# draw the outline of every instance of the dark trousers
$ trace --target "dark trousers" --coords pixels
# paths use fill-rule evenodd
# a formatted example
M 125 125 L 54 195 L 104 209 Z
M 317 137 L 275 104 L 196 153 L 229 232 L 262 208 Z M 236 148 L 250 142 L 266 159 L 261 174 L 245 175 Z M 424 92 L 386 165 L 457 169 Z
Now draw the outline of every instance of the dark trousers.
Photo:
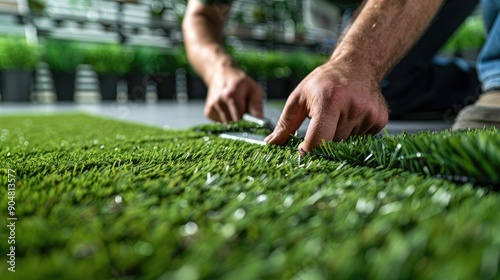
M 465 65 L 463 60 L 451 60 L 447 62 L 437 62 L 435 56 L 451 36 L 478 4 L 478 0 L 447 0 L 425 33 L 402 60 L 392 69 L 382 84 L 382 92 L 390 106 L 390 119 L 399 119 L 407 117 L 409 113 L 422 112 L 439 112 L 443 119 L 450 119 L 463 107 L 474 102 L 480 92 L 480 87 L 476 72 L 472 63 Z

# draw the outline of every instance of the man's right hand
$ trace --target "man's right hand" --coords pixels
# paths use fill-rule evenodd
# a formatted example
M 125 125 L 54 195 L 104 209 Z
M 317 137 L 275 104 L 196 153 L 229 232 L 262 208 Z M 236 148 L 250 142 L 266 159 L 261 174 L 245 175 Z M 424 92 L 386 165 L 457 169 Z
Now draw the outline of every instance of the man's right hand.
M 212 120 L 223 123 L 240 120 L 245 112 L 247 112 L 257 117 L 263 117 L 263 91 L 259 84 L 241 70 L 233 66 L 219 66 L 211 76 L 208 86 L 208 95 L 206 101 L 204 113 L 206 117 Z
M 383 0 L 365 0 L 357 12 L 357 16 L 344 32 L 328 62 L 317 68 L 301 82 L 288 99 L 277 126 L 272 134 L 264 140 L 271 144 L 284 144 L 307 116 L 311 121 L 304 142 L 299 146 L 299 150 L 307 152 L 321 145 L 323 141 L 341 140 L 353 135 L 373 134 L 381 130 L 388 123 L 388 109 L 384 99 L 380 92 L 379 84 L 387 73 L 402 57 L 420 37 L 434 17 L 444 0 L 407 0 L 403 1 Z
M 374 134 L 381 130 L 388 123 L 388 110 L 385 100 L 381 94 L 377 80 L 373 79 L 374 76 L 358 67 L 352 68 L 344 66 L 347 64 L 326 63 L 313 71 L 300 83 L 287 100 L 284 110 L 274 131 L 265 139 L 266 143 L 283 145 L 299 127 L 307 116 L 311 121 L 304 140 L 300 145 L 298 150 L 302 153 L 311 151 L 321 145 L 323 141 L 342 140 L 354 135 Z

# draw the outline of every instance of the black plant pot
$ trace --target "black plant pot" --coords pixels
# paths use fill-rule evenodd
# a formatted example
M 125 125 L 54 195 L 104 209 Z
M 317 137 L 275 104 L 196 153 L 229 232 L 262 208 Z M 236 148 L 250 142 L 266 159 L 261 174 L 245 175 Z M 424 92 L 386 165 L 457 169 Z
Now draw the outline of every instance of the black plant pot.
M 200 77 L 196 76 L 188 76 L 187 79 L 187 85 L 188 95 L 190 99 L 204 99 L 206 98 L 208 89 L 204 82 Z
M 275 78 L 271 79 L 267 79 L 267 98 L 270 99 L 286 99 L 290 93 L 289 88 L 289 80 L 284 78 Z
M 138 74 L 134 73 L 136 74 L 130 74 L 126 76 L 127 87 L 128 95 L 128 99 L 131 100 L 140 101 L 144 101 L 146 96 L 147 88 L 147 80 L 149 79 L 148 75 Z
M 169 100 L 173 99 L 174 96 L 176 91 L 176 78 L 174 73 L 166 74 L 168 73 L 162 73 L 160 74 L 156 74 L 152 76 L 152 77 L 157 85 L 157 94 L 158 100 Z
M 117 97 L 117 86 L 119 79 L 119 77 L 115 74 L 106 74 L 102 75 L 99 75 L 100 91 L 101 92 L 102 100 L 109 101 L 116 101 Z
M 2 101 L 25 102 L 30 102 L 31 88 L 33 75 L 33 71 L 23 70 L 6 70 L 1 73 L 1 89 Z
M 52 76 L 55 90 L 58 101 L 74 101 L 75 85 L 75 73 L 69 73 L 56 71 L 52 71 Z

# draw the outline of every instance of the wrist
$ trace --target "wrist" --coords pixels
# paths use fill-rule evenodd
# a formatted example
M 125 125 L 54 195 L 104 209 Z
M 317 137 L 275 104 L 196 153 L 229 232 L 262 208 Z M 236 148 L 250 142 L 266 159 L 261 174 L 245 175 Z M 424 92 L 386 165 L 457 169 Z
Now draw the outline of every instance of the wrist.
M 228 70 L 229 69 L 238 69 L 238 68 L 236 64 L 230 56 L 226 54 L 222 54 L 218 56 L 213 60 L 213 63 L 207 63 L 204 72 L 203 77 L 202 77 L 206 84 L 209 85 L 211 84 L 214 77 L 218 76 L 217 73 L 223 72 Z
M 345 49 L 341 48 L 337 48 L 333 53 L 327 63 L 346 73 L 346 75 L 351 76 L 359 80 L 370 80 L 379 83 L 382 81 L 388 70 L 380 61 L 378 57 L 370 54 L 364 54 L 358 51 Z

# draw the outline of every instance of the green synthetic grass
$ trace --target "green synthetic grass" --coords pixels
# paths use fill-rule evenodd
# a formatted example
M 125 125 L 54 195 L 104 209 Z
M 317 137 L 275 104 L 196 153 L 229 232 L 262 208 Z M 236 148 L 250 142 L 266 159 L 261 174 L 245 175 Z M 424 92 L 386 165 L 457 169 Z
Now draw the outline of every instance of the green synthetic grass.
M 314 155 L 298 158 L 295 142 L 286 147 L 261 146 L 219 138 L 217 132 L 245 129 L 261 130 L 244 123 L 233 126 L 204 126 L 192 130 L 172 131 L 81 115 L 23 116 L 0 117 L 0 183 L 0 219 L 7 220 L 7 191 L 8 169 L 16 170 L 16 273 L 7 271 L 8 231 L 0 230 L 0 279 L 365 279 L 497 279 L 500 251 L 500 197 L 489 185 L 451 182 L 434 176 L 440 173 L 446 175 L 471 176 L 482 182 L 498 182 L 498 177 L 477 177 L 494 173 L 482 169 L 490 160 L 490 169 L 499 170 L 498 130 L 466 132 L 454 135 L 443 133 L 412 136 L 400 135 L 393 138 L 364 138 L 326 146 Z M 422 153 L 417 161 L 408 160 L 417 152 Z M 447 174 L 455 170 L 471 172 L 458 174 Z M 461 143 L 467 143 L 467 149 L 456 148 Z
M 415 135 L 409 135 L 404 133 L 391 137 L 363 137 L 353 138 L 348 141 L 339 143 L 331 142 L 321 147 L 319 154 L 338 160 L 344 160 L 350 163 L 363 166 L 370 166 L 376 168 L 399 168 L 428 175 L 438 175 L 458 181 L 469 181 L 481 184 L 492 184 L 496 187 L 500 182 L 500 136 L 498 129 L 493 128 L 483 130 L 479 133 L 473 130 L 460 133 L 453 133 L 449 131 L 436 133 L 423 132 Z

